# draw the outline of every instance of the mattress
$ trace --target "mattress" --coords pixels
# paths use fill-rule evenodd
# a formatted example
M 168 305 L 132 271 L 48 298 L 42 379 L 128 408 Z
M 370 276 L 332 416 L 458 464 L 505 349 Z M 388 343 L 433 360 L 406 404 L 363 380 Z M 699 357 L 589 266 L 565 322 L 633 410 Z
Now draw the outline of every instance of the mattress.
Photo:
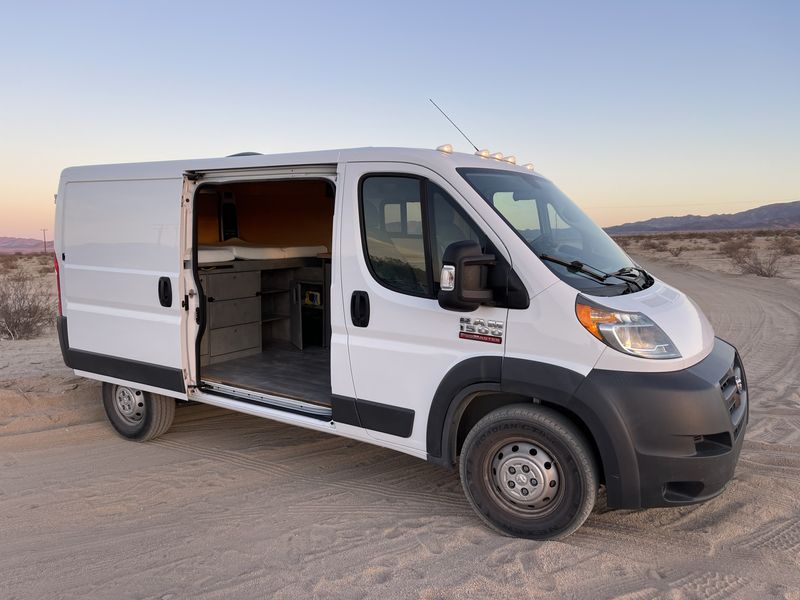
M 234 239 L 224 243 L 200 246 L 198 250 L 198 264 L 231 261 L 235 259 L 246 260 L 268 260 L 311 257 L 315 257 L 328 251 L 327 247 L 322 245 L 316 246 L 274 246 L 253 244 Z
M 198 263 L 203 264 L 232 261 L 235 259 L 235 255 L 230 247 L 206 246 L 200 246 L 198 249 Z
M 286 258 L 292 258 L 315 257 L 320 254 L 328 253 L 327 246 L 319 245 L 321 246 L 302 246 L 282 247 Z

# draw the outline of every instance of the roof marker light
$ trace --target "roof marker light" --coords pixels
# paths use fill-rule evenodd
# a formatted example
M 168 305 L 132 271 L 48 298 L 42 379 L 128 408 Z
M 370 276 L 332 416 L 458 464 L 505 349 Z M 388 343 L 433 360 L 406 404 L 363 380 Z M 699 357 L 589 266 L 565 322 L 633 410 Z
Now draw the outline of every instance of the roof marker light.
M 512 164 L 516 164 L 516 157 L 512 155 L 511 156 L 507 156 L 503 159 L 504 161 Z
M 475 153 L 476 155 L 481 157 L 486 158 L 490 157 L 490 152 L 488 149 L 484 149 Z
M 445 144 L 437 147 L 436 150 L 442 152 L 447 153 L 449 154 L 453 152 L 453 146 L 450 144 Z
M 528 163 L 522 166 L 524 168 L 529 171 L 533 171 L 534 170 L 534 166 L 533 163 Z
M 491 158 L 498 160 L 503 160 L 503 155 L 501 152 L 497 152 L 493 154 L 491 154 Z

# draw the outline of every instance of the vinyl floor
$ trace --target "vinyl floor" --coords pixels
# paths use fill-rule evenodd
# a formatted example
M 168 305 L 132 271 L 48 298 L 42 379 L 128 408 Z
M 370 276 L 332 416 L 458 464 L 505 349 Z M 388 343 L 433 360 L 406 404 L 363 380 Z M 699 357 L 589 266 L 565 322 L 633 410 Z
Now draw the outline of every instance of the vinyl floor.
M 330 382 L 330 352 L 328 348 L 310 347 L 301 351 L 291 346 L 281 345 L 267 348 L 259 354 L 217 363 L 203 367 L 201 371 L 201 380 L 220 383 L 263 393 L 270 393 L 326 406 L 330 406 L 331 387 Z

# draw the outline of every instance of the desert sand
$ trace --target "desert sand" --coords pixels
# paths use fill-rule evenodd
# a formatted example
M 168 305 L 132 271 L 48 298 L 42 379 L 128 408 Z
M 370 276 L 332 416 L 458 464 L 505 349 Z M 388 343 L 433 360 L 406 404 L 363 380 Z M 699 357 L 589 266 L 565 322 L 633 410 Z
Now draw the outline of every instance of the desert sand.
M 794 280 L 727 274 L 688 252 L 675 259 L 639 258 L 653 273 L 690 294 L 709 316 L 719 336 L 737 345 L 745 361 L 751 392 L 751 421 L 735 478 L 724 494 L 706 504 L 666 509 L 611 511 L 599 506 L 580 530 L 564 541 L 538 542 L 506 538 L 489 531 L 470 510 L 456 475 L 400 453 L 200 405 L 180 407 L 174 427 L 159 440 L 144 444 L 123 441 L 103 420 L 97 383 L 77 378 L 62 365 L 54 337 L 0 344 L 0 598 L 426 598 L 800 598 L 800 289 Z

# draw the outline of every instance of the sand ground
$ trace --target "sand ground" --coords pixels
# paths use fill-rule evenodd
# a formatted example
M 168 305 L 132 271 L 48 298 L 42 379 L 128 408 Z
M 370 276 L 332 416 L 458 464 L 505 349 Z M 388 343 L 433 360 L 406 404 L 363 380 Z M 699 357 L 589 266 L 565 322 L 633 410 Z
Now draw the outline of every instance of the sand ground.
M 800 303 L 796 281 L 727 274 L 704 269 L 687 254 L 676 260 L 643 259 L 644 266 L 698 300 L 721 336 L 740 347 L 751 387 L 751 421 L 734 482 L 723 495 L 701 506 L 621 512 L 598 508 L 578 532 L 562 542 L 535 542 L 502 537 L 483 527 L 464 499 L 457 476 L 419 460 L 384 449 L 199 405 L 179 408 L 174 428 L 157 441 L 138 445 L 118 438 L 103 420 L 96 383 L 77 378 L 62 365 L 54 337 L 25 342 L 0 342 L 0 598 L 417 598 L 800 598 Z

